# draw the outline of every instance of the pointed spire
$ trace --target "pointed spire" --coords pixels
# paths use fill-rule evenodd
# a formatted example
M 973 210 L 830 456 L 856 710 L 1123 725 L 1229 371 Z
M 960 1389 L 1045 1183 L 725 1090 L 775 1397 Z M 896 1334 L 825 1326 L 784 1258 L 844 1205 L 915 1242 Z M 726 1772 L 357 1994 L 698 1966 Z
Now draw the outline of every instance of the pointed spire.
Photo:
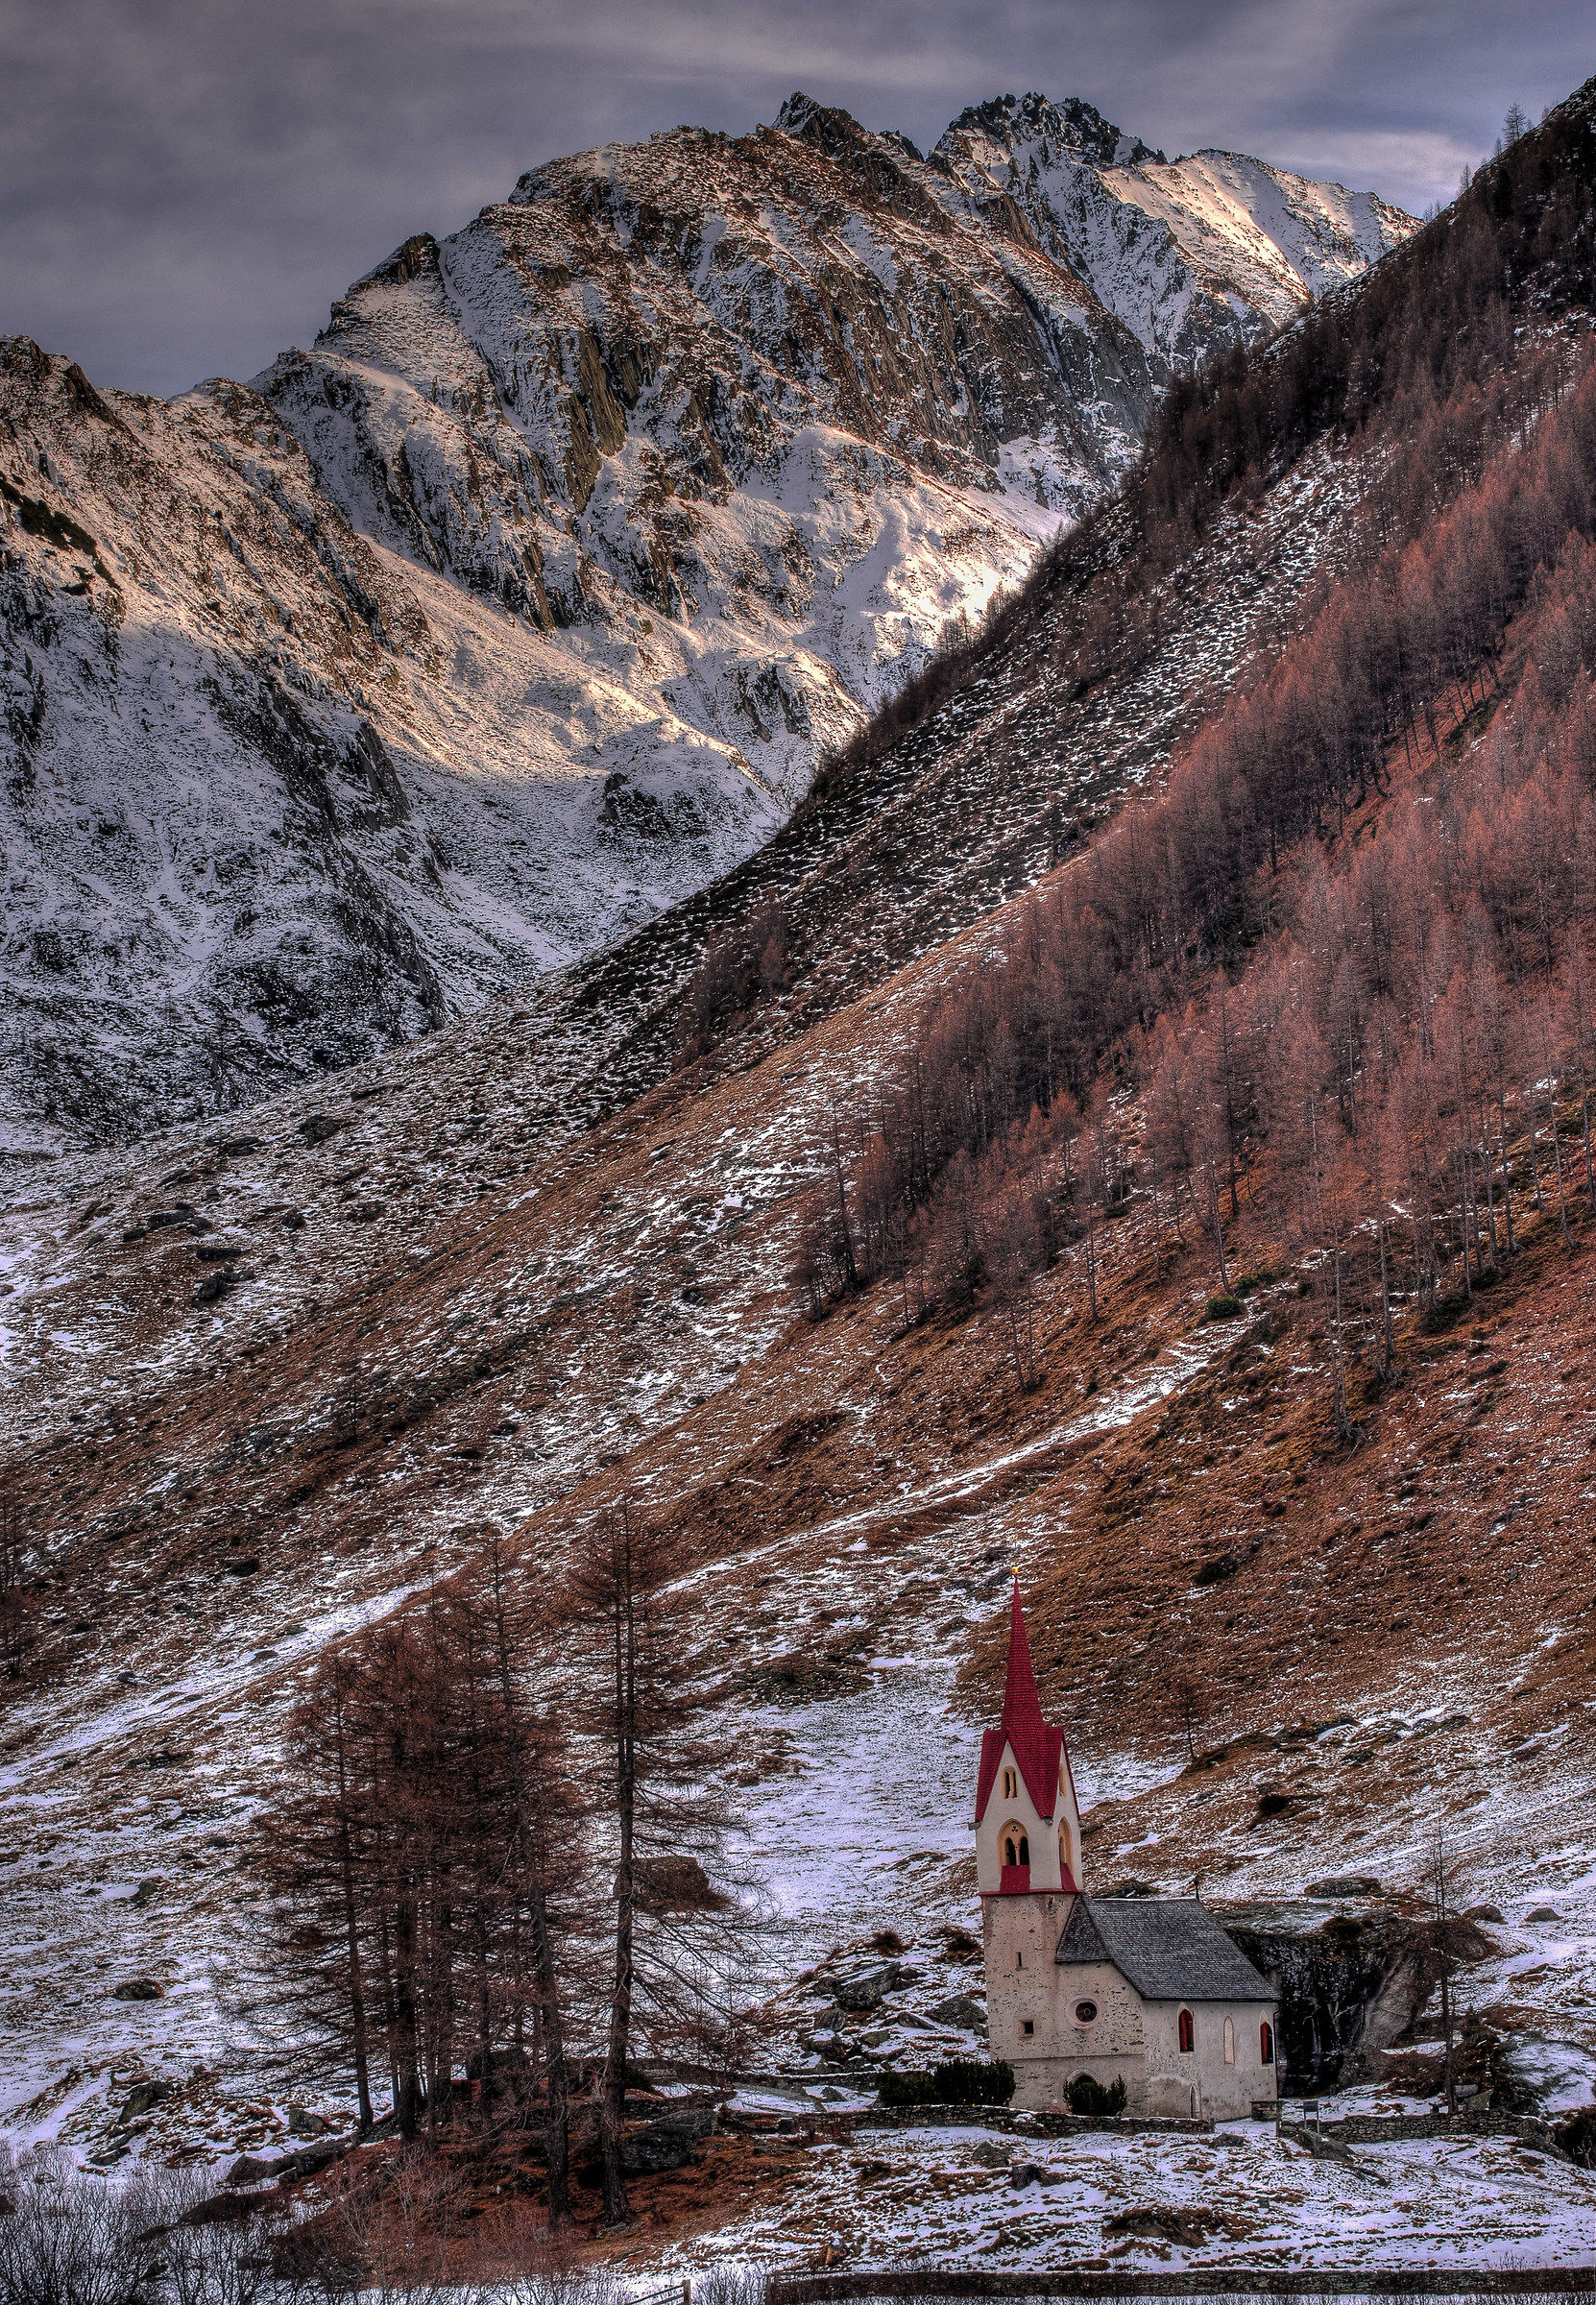
M 1061 1799 L 1071 1819 L 1075 1814 L 1066 1743 L 1061 1727 L 1050 1725 L 1044 1720 L 1024 1616 L 1017 1570 L 1011 1600 L 1004 1696 L 1001 1725 L 983 1732 L 976 1805 L 977 1828 L 986 1816 L 1005 1754 L 1011 1754 L 1037 1820 L 1045 1824 L 1056 1818 Z M 1062 1886 L 1073 1893 L 1077 1884 L 1060 1841 Z M 1020 1894 L 1018 1868 L 1008 1891 Z M 1004 1809 L 1016 1788 L 1008 1786 Z
M 1023 1739 L 1028 1741 L 1044 1724 L 1023 1614 L 1018 1575 L 1016 1569 L 1011 1603 L 1011 1614 L 1004 1698 L 1001 1724 L 1019 1754 Z

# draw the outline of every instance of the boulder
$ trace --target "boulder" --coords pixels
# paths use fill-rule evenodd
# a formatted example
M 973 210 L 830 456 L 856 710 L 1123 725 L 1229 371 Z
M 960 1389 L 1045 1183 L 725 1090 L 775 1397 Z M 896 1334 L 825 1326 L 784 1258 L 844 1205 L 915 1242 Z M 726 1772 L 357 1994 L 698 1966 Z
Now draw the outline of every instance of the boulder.
M 152 2002 L 164 1998 L 164 1987 L 155 1979 L 147 1977 L 136 1977 L 125 1981 L 112 1989 L 112 1997 L 125 2002 Z
M 653 2174 L 686 2166 L 692 2156 L 693 2147 L 715 2132 L 716 2115 L 713 2105 L 690 2105 L 674 2108 L 647 2122 L 627 2124 L 622 2137 L 622 2168 L 630 2175 Z
M 254 2185 L 268 2179 L 274 2179 L 282 2173 L 285 2164 L 284 2157 L 274 2157 L 268 2160 L 245 2154 L 236 2160 L 227 2173 L 226 2183 L 230 2187 Z
M 335 2137 L 326 2136 L 302 2147 L 285 2158 L 283 2175 L 305 2175 L 313 2173 L 327 2166 L 341 2155 L 345 2147 Z
M 984 2010 L 966 1995 L 954 1995 L 933 2005 L 928 2013 L 931 2020 L 943 2026 L 984 2033 L 988 2027 Z
M 895 1961 L 887 1961 L 869 1969 L 858 1971 L 836 1981 L 834 1988 L 836 2002 L 845 2011 L 862 2012 L 878 2007 L 886 1993 L 897 1989 L 902 1981 L 902 1965 Z
M 228 2172 L 227 2183 L 232 2187 L 253 2185 L 271 2180 L 280 2180 L 313 2173 L 336 2159 L 343 2148 L 335 2140 L 323 2139 L 296 2150 L 267 2158 L 246 2155 L 239 2158 Z
M 116 2115 L 117 2124 L 123 2125 L 144 2114 L 174 2095 L 173 2085 L 157 2078 L 134 2085 Z
M 247 2194 L 235 2193 L 223 2193 L 204 2198 L 181 2214 L 177 2221 L 183 2226 L 201 2226 L 214 2223 L 243 2221 L 254 2214 L 259 2205 L 258 2201 Z
M 1376 1878 L 1363 1875 L 1341 1875 L 1326 1877 L 1308 1884 L 1303 1891 L 1304 1898 L 1315 1901 L 1333 1901 L 1350 1898 L 1377 1896 L 1381 1890 L 1381 1883 Z
M 330 2130 L 331 2124 L 325 2117 L 300 2105 L 289 2105 L 287 2120 L 288 2135 L 298 2138 L 308 2138 L 324 2136 Z

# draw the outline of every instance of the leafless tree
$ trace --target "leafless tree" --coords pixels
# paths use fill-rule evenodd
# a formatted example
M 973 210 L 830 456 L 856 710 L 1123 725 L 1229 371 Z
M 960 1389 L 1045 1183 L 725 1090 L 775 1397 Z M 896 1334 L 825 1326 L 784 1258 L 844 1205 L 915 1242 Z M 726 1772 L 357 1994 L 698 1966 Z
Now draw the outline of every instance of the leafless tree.
M 1448 2118 L 1456 2117 L 1457 2108 L 1455 2071 L 1455 2015 L 1453 1994 L 1455 1963 L 1451 1940 L 1452 1929 L 1449 1894 L 1453 1868 L 1445 1833 L 1437 1832 L 1433 1845 L 1430 1885 L 1435 1918 L 1435 1940 L 1440 2000 L 1440 2011 L 1444 2051 L 1444 2082 Z
M 604 1998 L 605 2051 L 599 2086 L 599 2136 L 605 2218 L 616 2222 L 629 2215 L 622 2165 L 622 2130 L 629 2064 L 641 2036 L 658 2045 L 704 2028 L 725 1958 L 716 1936 L 734 1932 L 738 1904 L 713 1882 L 730 1818 L 716 1780 L 727 1754 L 704 1730 L 704 1700 L 692 1685 L 689 1635 L 697 1603 L 681 1580 L 685 1563 L 678 1534 L 623 1503 L 593 1528 L 585 1542 L 573 1583 L 594 1669 L 583 1720 L 598 1750 L 592 1804 L 614 1836 L 612 1954 Z
M 423 1609 L 370 1629 L 325 1660 L 288 1727 L 284 1796 L 259 1824 L 254 1848 L 276 1921 L 268 1951 L 279 1996 L 353 2076 L 364 2125 L 374 2121 L 374 2066 L 380 2055 L 399 2133 L 434 2137 L 458 2117 L 488 2122 L 502 2096 L 522 2102 L 539 2084 L 544 2092 L 552 2217 L 568 2213 L 568 2082 L 558 1942 L 570 1927 L 583 1867 L 583 1840 L 555 1712 L 532 1702 L 541 1657 L 509 1595 L 503 1557 L 496 1541 L 485 1594 L 435 1591 Z

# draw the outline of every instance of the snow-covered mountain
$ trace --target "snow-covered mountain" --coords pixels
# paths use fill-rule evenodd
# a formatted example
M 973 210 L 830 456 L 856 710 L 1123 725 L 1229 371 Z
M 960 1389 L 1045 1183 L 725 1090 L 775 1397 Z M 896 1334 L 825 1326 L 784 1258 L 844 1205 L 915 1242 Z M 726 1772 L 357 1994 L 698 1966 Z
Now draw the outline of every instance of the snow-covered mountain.
M 1413 219 L 1376 196 L 1305 179 L 1248 157 L 1210 149 L 1172 162 L 1075 99 L 1058 106 L 1034 93 L 993 101 L 961 113 L 933 154 L 975 203 L 1011 202 L 1045 249 L 1088 282 L 1104 308 L 1133 331 L 1159 381 L 1219 345 L 1287 321 L 1306 299 L 1353 279 L 1413 230 Z
M 0 973 L 0 1150 L 25 1157 L 220 1108 L 369 1054 L 605 942 L 747 855 L 802 796 L 816 758 L 919 665 L 948 620 L 974 614 L 1124 467 L 1172 368 L 1280 322 L 1325 283 L 1351 277 L 1412 228 L 1385 204 L 1220 153 L 1170 163 L 1081 105 L 1004 98 L 960 116 L 931 156 L 795 95 L 773 123 L 738 139 L 687 129 L 546 165 L 446 241 L 420 233 L 347 293 L 311 352 L 289 351 L 250 387 L 214 380 L 169 403 L 102 391 L 22 338 L 0 350 L 0 845 L 7 898 Z

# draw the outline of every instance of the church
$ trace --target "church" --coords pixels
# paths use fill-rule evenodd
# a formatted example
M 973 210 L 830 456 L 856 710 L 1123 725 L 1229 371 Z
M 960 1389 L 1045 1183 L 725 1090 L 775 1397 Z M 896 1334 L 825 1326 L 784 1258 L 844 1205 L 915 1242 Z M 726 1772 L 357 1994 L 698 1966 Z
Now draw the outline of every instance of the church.
M 990 2053 L 1012 2064 L 1016 2076 L 1015 2106 L 1037 2110 L 1063 2106 L 1069 2081 L 1086 2074 L 1107 2088 L 1123 2077 L 1130 2115 L 1237 2119 L 1277 2095 L 1276 1996 L 1197 1899 L 1094 1898 L 1083 1887 L 1080 1820 L 1064 1733 L 1042 1716 L 1016 1580 L 1012 1601 L 1004 1702 L 1000 1725 L 983 1733 L 974 1828 L 982 1915 Z

